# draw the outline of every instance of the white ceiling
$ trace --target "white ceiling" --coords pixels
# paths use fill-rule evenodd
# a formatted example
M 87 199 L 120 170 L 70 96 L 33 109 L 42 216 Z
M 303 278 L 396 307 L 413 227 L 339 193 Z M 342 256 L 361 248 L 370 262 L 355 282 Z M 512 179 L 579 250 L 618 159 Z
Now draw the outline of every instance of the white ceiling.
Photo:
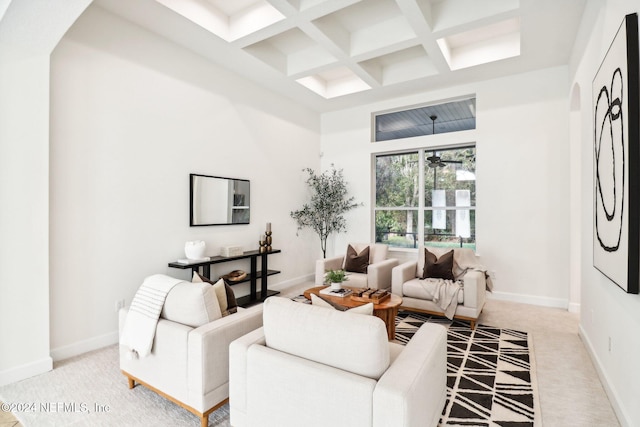
M 95 0 L 96 4 L 169 39 L 245 77 L 317 111 L 329 111 L 427 90 L 567 64 L 583 12 L 586 0 Z

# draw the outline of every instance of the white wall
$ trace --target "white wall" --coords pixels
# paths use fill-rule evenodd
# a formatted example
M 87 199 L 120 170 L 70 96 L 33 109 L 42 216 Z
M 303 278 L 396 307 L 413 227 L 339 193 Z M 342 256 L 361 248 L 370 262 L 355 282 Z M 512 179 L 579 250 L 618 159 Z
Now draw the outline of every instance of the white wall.
M 494 297 L 564 308 L 568 307 L 569 259 L 569 152 L 567 67 L 560 67 L 443 90 L 430 92 L 322 115 L 322 164 L 325 169 L 332 163 L 343 169 L 351 190 L 365 205 L 348 214 L 350 232 L 334 237 L 334 253 L 343 252 L 348 241 L 369 241 L 373 239 L 371 205 L 373 199 L 371 174 L 372 170 L 371 154 L 408 148 L 435 147 L 460 142 L 477 142 L 477 250 L 486 266 L 496 272 Z M 371 143 L 371 112 L 438 101 L 475 93 L 477 97 L 477 129 L 459 134 L 443 134 L 376 143 Z M 405 260 L 415 254 L 395 253 Z
M 0 9 L 0 327 L 0 386 L 50 370 L 53 364 L 49 354 L 49 224 L 48 165 L 49 103 L 49 54 L 62 35 L 89 2 L 88 0 L 70 0 L 54 7 L 47 1 L 36 0 L 28 2 L 16 2 L 4 1 Z
M 193 54 L 111 14 L 93 5 L 76 23 L 53 52 L 51 66 L 51 344 L 54 360 L 116 341 L 117 320 L 114 308 L 116 300 L 130 301 L 145 276 L 161 272 L 188 279 L 190 270 L 178 270 L 167 267 L 168 262 L 184 257 L 184 241 L 205 239 L 209 255 L 218 255 L 221 246 L 240 243 L 246 250 L 257 249 L 258 235 L 265 230 L 266 222 L 272 222 L 274 247 L 282 249 L 282 254 L 269 256 L 269 267 L 283 271 L 269 280 L 271 288 L 285 287 L 309 275 L 319 251 L 304 238 L 296 236 L 296 227 L 288 212 L 298 208 L 306 196 L 303 167 L 319 167 L 319 115 L 231 74 Z M 251 225 L 189 227 L 189 172 L 251 180 Z M 248 261 L 220 265 L 212 270 L 213 278 L 237 268 L 249 269 Z M 246 286 L 239 285 L 238 294 L 246 293 Z
M 635 426 L 640 425 L 640 407 L 637 403 L 637 398 L 640 394 L 640 370 L 637 365 L 640 352 L 640 336 L 637 332 L 640 328 L 640 296 L 627 294 L 593 267 L 593 159 L 592 80 L 617 30 L 626 14 L 640 11 L 640 6 L 636 0 L 589 1 L 577 46 L 585 47 L 577 51 L 572 65 L 573 87 L 579 87 L 581 95 L 579 110 L 581 126 L 573 132 L 581 139 L 580 171 L 581 235 L 582 240 L 581 263 L 581 308 L 580 333 L 600 373 L 606 390 L 622 425 Z

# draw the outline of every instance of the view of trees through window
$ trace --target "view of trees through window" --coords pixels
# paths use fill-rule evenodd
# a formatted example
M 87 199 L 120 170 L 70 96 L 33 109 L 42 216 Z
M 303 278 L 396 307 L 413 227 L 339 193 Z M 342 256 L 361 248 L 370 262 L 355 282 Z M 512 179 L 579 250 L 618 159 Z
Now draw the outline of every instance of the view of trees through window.
M 475 175 L 475 146 L 446 149 L 422 149 L 410 152 L 379 155 L 375 158 L 376 177 L 375 224 L 375 242 L 382 242 L 394 247 L 417 248 L 421 243 L 442 246 L 463 246 L 475 249 L 475 212 L 476 198 Z

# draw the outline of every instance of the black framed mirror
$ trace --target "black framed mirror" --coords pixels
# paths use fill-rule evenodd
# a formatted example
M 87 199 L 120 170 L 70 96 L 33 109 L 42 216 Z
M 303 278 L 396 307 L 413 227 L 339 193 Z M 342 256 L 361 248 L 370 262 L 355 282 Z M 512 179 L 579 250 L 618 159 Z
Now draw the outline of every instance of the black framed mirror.
M 190 226 L 230 225 L 235 224 L 250 224 L 250 180 L 195 174 L 190 174 Z

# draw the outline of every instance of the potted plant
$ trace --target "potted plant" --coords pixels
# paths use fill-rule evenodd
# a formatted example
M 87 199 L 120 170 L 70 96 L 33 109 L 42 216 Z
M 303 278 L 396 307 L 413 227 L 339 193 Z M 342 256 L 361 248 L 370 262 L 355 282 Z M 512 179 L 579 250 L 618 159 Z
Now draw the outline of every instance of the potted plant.
M 345 270 L 341 269 L 339 270 L 328 270 L 325 275 L 325 283 L 331 285 L 331 290 L 337 290 L 341 289 L 342 283 L 348 280 L 347 274 L 346 274 Z
M 355 198 L 347 196 L 347 186 L 343 176 L 342 170 L 336 170 L 332 163 L 332 170 L 318 175 L 310 167 L 304 170 L 310 175 L 306 182 L 312 192 L 310 202 L 304 204 L 302 209 L 290 213 L 291 217 L 296 220 L 299 230 L 305 227 L 313 229 L 319 236 L 324 259 L 326 258 L 327 238 L 332 233 L 346 231 L 346 221 L 343 215 L 348 211 L 362 205 L 354 202 Z

